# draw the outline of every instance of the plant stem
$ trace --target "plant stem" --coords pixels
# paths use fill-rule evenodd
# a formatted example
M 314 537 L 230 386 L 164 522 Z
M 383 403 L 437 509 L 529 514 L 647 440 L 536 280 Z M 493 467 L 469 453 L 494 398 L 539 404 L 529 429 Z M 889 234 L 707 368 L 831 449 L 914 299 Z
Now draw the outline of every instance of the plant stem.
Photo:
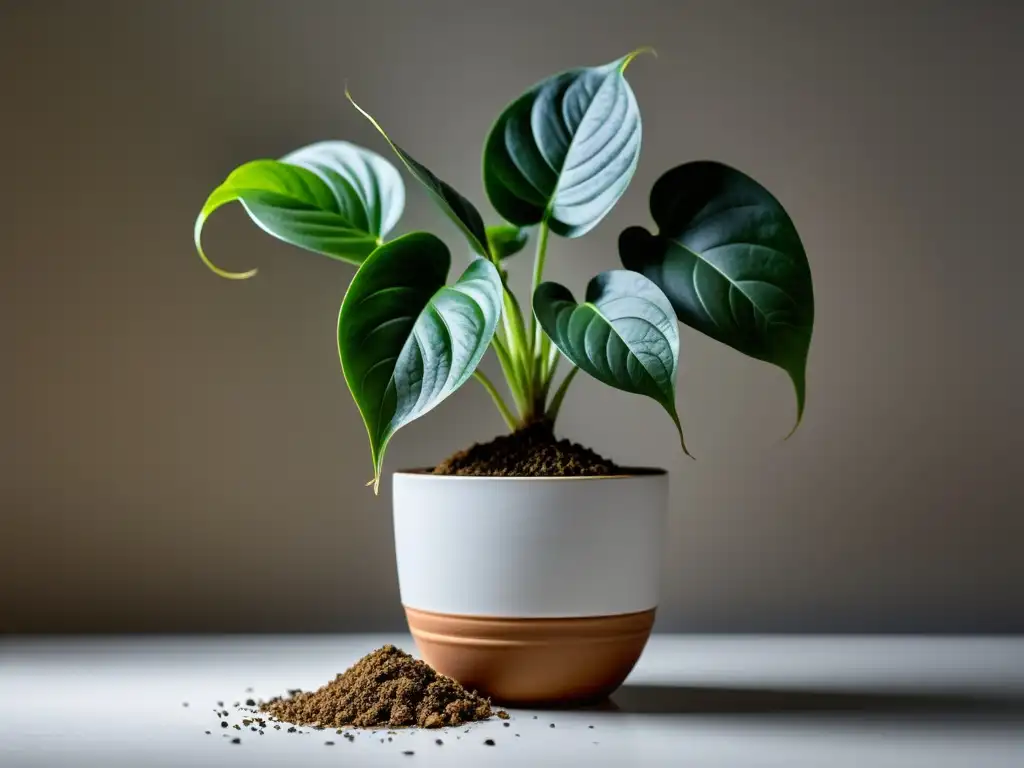
M 539 359 L 537 354 L 541 345 L 542 333 L 535 314 L 532 310 L 534 295 L 542 280 L 549 233 L 549 228 L 546 220 L 540 223 L 538 231 L 538 242 L 535 257 L 531 289 L 529 299 L 531 322 L 531 334 L 532 344 L 530 348 L 531 357 L 535 365 Z
M 523 318 L 517 301 L 512 293 L 505 287 L 503 294 L 503 317 L 507 318 L 506 323 L 507 332 L 509 336 L 507 340 L 510 358 L 516 363 L 521 377 L 520 385 L 528 393 L 528 381 L 525 375 L 529 370 L 529 345 L 525 330 Z
M 548 353 L 545 384 L 550 384 L 550 382 L 553 378 L 559 363 L 562 357 L 560 350 L 551 343 Z
M 483 386 L 492 398 L 502 417 L 510 429 L 516 429 L 516 419 L 493 384 L 483 372 L 478 369 L 472 374 Z
M 575 376 L 580 369 L 574 366 L 566 375 L 552 399 L 547 411 L 547 418 L 553 423 L 556 421 L 562 402 Z
M 533 309 L 533 298 L 542 280 L 549 234 L 548 222 L 544 220 L 539 225 L 537 247 L 534 260 L 532 281 L 529 297 L 530 316 L 531 320 L 529 357 L 527 370 L 530 384 L 529 393 L 532 406 L 531 418 L 541 415 L 545 411 L 546 389 L 543 383 L 546 353 L 545 343 L 548 339 L 543 333 Z
M 552 344 L 545 360 L 544 369 L 542 379 L 542 389 L 545 401 L 546 402 L 548 393 L 562 356 L 557 347 Z
M 522 413 L 526 410 L 527 402 L 523 389 L 518 369 L 507 348 L 497 334 L 492 339 L 492 343 L 508 388 L 512 396 L 518 411 Z

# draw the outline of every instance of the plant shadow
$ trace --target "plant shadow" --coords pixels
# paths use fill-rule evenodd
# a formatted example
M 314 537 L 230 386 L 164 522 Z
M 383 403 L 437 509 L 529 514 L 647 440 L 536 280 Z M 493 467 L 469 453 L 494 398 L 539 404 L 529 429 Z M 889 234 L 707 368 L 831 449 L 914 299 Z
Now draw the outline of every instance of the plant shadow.
M 591 710 L 643 714 L 715 714 L 750 715 L 834 713 L 933 715 L 996 715 L 1024 719 L 1024 695 L 974 694 L 947 692 L 902 692 L 753 688 L 627 684 L 618 689 L 610 698 L 587 707 Z

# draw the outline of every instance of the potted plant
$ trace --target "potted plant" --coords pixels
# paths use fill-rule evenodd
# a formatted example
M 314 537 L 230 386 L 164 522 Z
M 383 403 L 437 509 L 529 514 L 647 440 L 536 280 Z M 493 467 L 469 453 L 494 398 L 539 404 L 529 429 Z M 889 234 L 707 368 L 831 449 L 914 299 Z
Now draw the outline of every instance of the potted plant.
M 482 173 L 487 196 L 503 222 L 488 226 L 473 204 L 399 146 L 365 110 L 349 100 L 378 129 L 411 176 L 422 184 L 467 240 L 472 254 L 461 276 L 450 280 L 450 248 L 435 235 L 418 231 L 389 239 L 405 205 L 402 179 L 396 168 L 374 152 L 338 140 L 310 145 L 277 160 L 257 160 L 237 167 L 209 197 L 195 224 L 195 244 L 204 262 L 219 275 L 238 279 L 256 274 L 226 272 L 208 261 L 199 239 L 206 218 L 221 205 L 239 200 L 254 223 L 281 240 L 358 267 L 339 308 L 338 345 L 343 374 L 368 431 L 375 492 L 382 476 L 386 448 L 397 431 L 475 377 L 491 397 L 512 434 L 458 456 L 436 469 L 394 473 L 393 504 L 400 591 L 412 632 L 424 659 L 443 672 L 506 703 L 577 700 L 607 695 L 623 681 L 647 642 L 656 608 L 660 545 L 667 504 L 666 471 L 618 468 L 593 453 L 554 438 L 553 425 L 573 379 L 581 370 L 613 388 L 650 397 L 665 410 L 686 452 L 675 396 L 680 321 L 738 351 L 781 367 L 794 382 L 798 425 L 805 398 L 805 365 L 813 323 L 813 291 L 809 266 L 796 228 L 778 201 L 760 184 L 732 167 L 709 161 L 687 162 L 664 173 L 651 189 L 650 208 L 658 232 L 634 225 L 620 234 L 618 245 L 623 267 L 591 278 L 581 303 L 567 287 L 542 280 L 551 237 L 578 238 L 593 230 L 624 193 L 637 166 L 641 142 L 641 113 L 625 75 L 638 50 L 608 64 L 565 71 L 533 86 L 502 111 L 485 141 Z M 532 236 L 536 243 L 531 294 L 522 303 L 508 287 L 506 267 Z M 490 348 L 505 379 L 503 391 L 477 367 Z M 563 357 L 569 370 L 557 377 Z

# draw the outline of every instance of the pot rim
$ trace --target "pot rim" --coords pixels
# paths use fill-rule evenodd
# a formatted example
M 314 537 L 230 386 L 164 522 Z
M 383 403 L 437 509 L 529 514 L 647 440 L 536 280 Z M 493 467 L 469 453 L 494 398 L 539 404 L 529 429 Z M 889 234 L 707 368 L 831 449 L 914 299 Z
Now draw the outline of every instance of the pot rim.
M 608 475 L 565 476 L 500 476 L 478 475 L 455 475 L 433 474 L 432 467 L 425 468 L 412 468 L 392 471 L 392 476 L 412 476 L 440 481 L 546 481 L 600 481 L 630 479 L 635 479 L 647 477 L 663 477 L 669 474 L 668 470 L 655 467 L 622 467 L 619 473 Z

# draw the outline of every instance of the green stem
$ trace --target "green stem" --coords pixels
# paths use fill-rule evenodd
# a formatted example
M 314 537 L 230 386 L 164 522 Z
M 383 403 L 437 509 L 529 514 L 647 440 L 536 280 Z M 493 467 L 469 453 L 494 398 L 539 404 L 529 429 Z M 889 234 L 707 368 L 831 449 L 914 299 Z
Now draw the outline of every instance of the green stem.
M 549 375 L 551 342 L 546 333 L 541 328 L 540 339 L 540 344 L 536 354 L 539 369 L 538 376 L 542 389 L 549 379 Z
M 541 345 L 542 334 L 535 314 L 532 310 L 533 298 L 542 280 L 549 233 L 549 228 L 546 220 L 539 225 L 537 250 L 535 256 L 532 283 L 529 299 L 531 310 L 531 332 L 532 344 L 530 348 L 531 356 L 535 363 L 539 360 L 537 353 Z
M 508 326 L 510 334 L 508 341 L 510 355 L 524 370 L 528 370 L 529 354 L 529 345 L 525 330 L 525 326 L 519 306 L 514 296 L 506 286 L 503 293 L 504 316 L 508 319 Z
M 473 373 L 473 377 L 479 381 L 492 398 L 502 417 L 510 429 L 514 430 L 516 426 L 516 420 L 504 401 L 500 394 L 487 376 L 478 369 Z
M 580 369 L 574 366 L 566 375 L 552 399 L 546 415 L 549 420 L 553 423 L 556 421 L 561 405 L 572 381 Z
M 527 407 L 527 400 L 524 393 L 517 367 L 504 343 L 495 335 L 492 339 L 492 343 L 508 388 L 520 414 L 524 413 Z
M 539 224 L 538 239 L 533 268 L 533 273 L 529 301 L 531 322 L 529 356 L 527 371 L 530 385 L 529 394 L 532 405 L 531 417 L 538 416 L 544 413 L 546 392 L 543 382 L 546 351 L 544 347 L 545 336 L 533 311 L 533 298 L 542 280 L 550 229 L 545 219 Z
M 544 374 L 542 378 L 542 385 L 543 395 L 546 403 L 548 393 L 555 374 L 562 357 L 557 347 L 551 344 L 545 362 Z
M 561 353 L 557 346 L 551 344 L 548 351 L 547 366 L 547 381 L 549 384 L 557 369 L 559 363 L 562 357 Z

